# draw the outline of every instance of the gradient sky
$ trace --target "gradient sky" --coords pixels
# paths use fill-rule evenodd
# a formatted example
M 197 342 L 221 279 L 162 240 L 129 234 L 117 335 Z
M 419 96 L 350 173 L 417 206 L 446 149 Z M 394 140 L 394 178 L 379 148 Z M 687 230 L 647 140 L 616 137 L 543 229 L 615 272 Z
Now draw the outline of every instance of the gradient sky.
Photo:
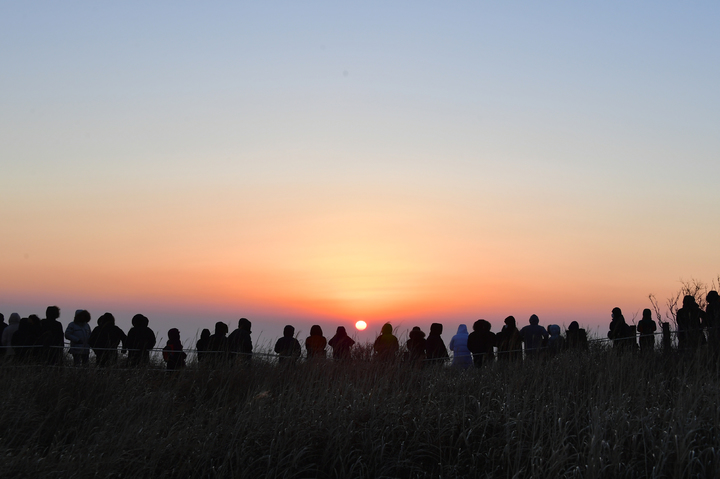
M 604 334 L 613 307 L 620 306 L 629 319 L 648 305 L 649 292 L 663 301 L 690 277 L 709 282 L 720 274 L 720 3 L 606 2 L 367 2 L 351 6 L 330 2 L 104 2 L 5 2 L 0 5 L 0 313 L 42 314 L 47 304 L 59 304 L 66 324 L 76 308 L 90 309 L 94 320 L 106 309 L 116 313 L 120 327 L 129 328 L 131 314 L 144 311 L 162 337 L 175 324 L 186 338 L 222 319 L 234 326 L 241 315 L 253 320 L 253 331 L 272 342 L 290 322 L 306 335 L 315 322 L 331 337 L 336 325 L 368 320 L 368 340 L 390 319 L 400 332 L 435 321 L 446 323 L 446 341 L 460 324 L 488 318 L 497 332 L 505 316 L 515 314 L 521 326 L 536 312 L 542 324 L 579 322 Z

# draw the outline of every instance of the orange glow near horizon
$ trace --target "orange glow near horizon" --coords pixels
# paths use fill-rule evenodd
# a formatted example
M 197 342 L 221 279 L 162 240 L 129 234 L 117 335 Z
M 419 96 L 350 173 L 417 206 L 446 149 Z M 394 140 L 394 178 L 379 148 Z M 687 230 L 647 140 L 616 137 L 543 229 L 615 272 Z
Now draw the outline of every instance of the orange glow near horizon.
M 500 267 L 485 263 L 486 272 L 481 275 L 448 266 L 423 264 L 419 258 L 413 263 L 410 257 L 390 259 L 357 256 L 350 259 L 320 257 L 314 264 L 288 264 L 287 270 L 271 267 L 243 268 L 241 264 L 215 265 L 145 265 L 141 268 L 134 265 L 108 264 L 96 269 L 88 265 L 33 265 L 32 260 L 16 274 L 0 279 L 3 289 L 10 295 L 32 290 L 42 297 L 81 295 L 90 299 L 106 298 L 125 303 L 151 303 L 175 307 L 198 308 L 203 305 L 226 310 L 264 310 L 280 316 L 297 316 L 327 318 L 344 318 L 354 323 L 361 319 L 380 323 L 401 318 L 462 316 L 470 320 L 485 317 L 496 320 L 519 311 L 557 313 L 564 310 L 607 309 L 609 304 L 621 306 L 644 301 L 650 291 L 664 299 L 664 290 L 651 290 L 640 282 L 629 290 L 626 283 L 606 284 L 586 278 L 564 278 L 546 274 L 543 281 L 523 281 L 515 279 Z M 469 256 L 466 262 L 480 261 Z
M 181 196 L 175 205 L 184 215 L 163 215 L 164 203 L 153 208 L 154 200 L 141 194 L 125 210 L 114 203 L 109 227 L 86 230 L 99 215 L 93 204 L 78 206 L 76 211 L 58 211 L 48 198 L 46 216 L 15 216 L 15 230 L 23 234 L 5 238 L 0 287 L 7 295 L 46 297 L 67 296 L 111 299 L 129 304 L 136 302 L 197 309 L 208 308 L 230 311 L 261 310 L 278 317 L 312 317 L 374 322 L 436 317 L 493 318 L 496 322 L 508 315 L 556 315 L 565 312 L 600 311 L 604 322 L 605 312 L 617 305 L 631 311 L 645 306 L 649 292 L 662 299 L 675 288 L 677 276 L 668 277 L 668 271 L 686 271 L 687 255 L 660 263 L 652 261 L 659 252 L 651 245 L 632 250 L 624 242 L 612 241 L 592 226 L 577 229 L 558 221 L 543 231 L 533 218 L 534 207 L 511 204 L 512 221 L 489 210 L 477 216 L 463 210 L 465 201 L 443 202 L 419 194 L 377 196 L 360 201 L 333 188 L 326 195 L 341 198 L 334 202 L 299 188 L 289 195 L 306 198 L 305 203 L 295 203 L 253 190 L 231 203 L 246 204 L 255 196 L 272 198 L 256 211 L 227 210 L 225 216 L 204 201 L 210 192 L 194 196 L 197 206 Z M 695 264 L 709 264 L 699 253 Z M 712 271 L 699 271 L 700 277 L 712 277 Z M 45 235 L 46 225 L 52 226 L 52 238 Z M 529 235 L 526 229 L 536 227 L 538 231 Z M 11 258 L 7 251 L 21 252 Z

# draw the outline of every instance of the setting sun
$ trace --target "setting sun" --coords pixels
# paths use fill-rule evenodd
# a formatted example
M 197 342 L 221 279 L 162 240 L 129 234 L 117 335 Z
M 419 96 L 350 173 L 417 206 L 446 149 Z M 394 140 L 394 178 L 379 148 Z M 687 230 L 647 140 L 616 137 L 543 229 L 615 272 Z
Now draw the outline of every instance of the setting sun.
M 361 321 L 357 321 L 355 325 L 356 329 L 360 330 L 361 331 L 366 329 L 367 325 L 365 321 L 359 320 Z

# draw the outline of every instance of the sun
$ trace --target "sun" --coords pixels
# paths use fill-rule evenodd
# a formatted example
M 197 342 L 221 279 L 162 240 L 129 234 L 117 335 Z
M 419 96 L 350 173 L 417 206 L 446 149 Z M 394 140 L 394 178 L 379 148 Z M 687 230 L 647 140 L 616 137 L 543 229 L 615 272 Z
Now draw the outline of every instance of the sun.
M 366 329 L 367 325 L 365 321 L 359 320 L 361 321 L 357 321 L 355 325 L 356 329 L 360 330 L 361 331 L 365 329 Z

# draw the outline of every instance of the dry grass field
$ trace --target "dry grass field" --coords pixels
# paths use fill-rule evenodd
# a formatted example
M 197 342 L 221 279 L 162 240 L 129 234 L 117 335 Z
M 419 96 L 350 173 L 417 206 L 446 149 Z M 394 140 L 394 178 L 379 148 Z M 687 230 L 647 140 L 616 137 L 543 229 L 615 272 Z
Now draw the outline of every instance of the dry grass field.
M 302 363 L 286 368 L 256 360 L 250 368 L 202 369 L 191 363 L 187 370 L 167 373 L 159 367 L 137 370 L 3 365 L 0 369 L 0 470 L 3 477 L 200 477 L 281 478 L 480 477 L 720 477 L 720 384 L 718 364 L 703 357 L 621 355 L 600 347 L 581 354 L 568 352 L 549 359 L 516 364 L 496 363 L 478 370 L 458 371 L 443 367 L 418 369 L 405 364 L 381 365 L 371 361 Z

